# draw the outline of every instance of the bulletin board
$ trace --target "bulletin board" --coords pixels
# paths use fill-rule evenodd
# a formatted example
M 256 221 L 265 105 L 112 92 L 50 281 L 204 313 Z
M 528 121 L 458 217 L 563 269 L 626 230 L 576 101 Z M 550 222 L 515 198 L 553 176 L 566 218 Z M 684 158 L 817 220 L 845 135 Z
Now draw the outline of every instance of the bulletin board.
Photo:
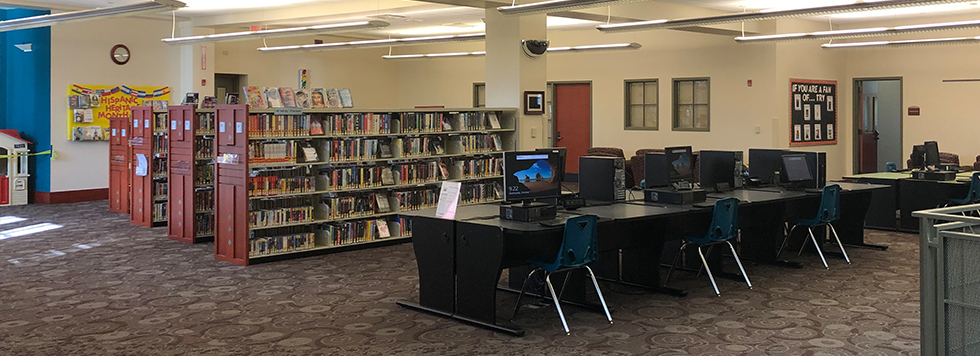
M 790 79 L 791 89 L 790 101 L 791 105 L 790 146 L 819 145 L 837 145 L 838 115 L 839 102 L 837 96 L 837 81 Z
M 73 84 L 68 87 L 67 96 L 69 103 L 67 112 L 68 122 L 68 139 L 75 141 L 103 141 L 108 139 L 109 117 L 129 117 L 131 107 L 142 105 L 144 100 L 155 100 L 170 101 L 170 87 L 162 87 L 131 86 L 119 85 L 83 85 Z M 82 95 L 90 96 L 95 95 L 99 97 L 97 106 L 90 106 L 86 108 L 72 108 L 72 96 L 80 96 Z

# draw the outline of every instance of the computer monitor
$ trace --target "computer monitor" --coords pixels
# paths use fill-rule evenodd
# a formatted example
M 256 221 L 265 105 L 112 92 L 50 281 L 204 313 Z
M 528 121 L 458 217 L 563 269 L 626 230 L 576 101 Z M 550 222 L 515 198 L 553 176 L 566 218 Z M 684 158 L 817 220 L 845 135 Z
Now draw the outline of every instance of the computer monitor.
M 758 179 L 766 183 L 780 183 L 778 182 L 773 182 L 774 173 L 781 168 L 782 161 L 781 157 L 790 151 L 778 149 L 750 149 L 748 161 L 750 177 Z
M 925 152 L 926 150 L 924 145 L 915 145 L 910 155 L 910 162 L 909 169 L 923 169 L 925 166 Z
M 704 189 L 714 189 L 721 190 L 734 189 L 735 185 L 736 152 L 726 151 L 716 151 L 702 150 L 699 154 L 698 163 L 700 171 L 700 186 Z M 726 183 L 728 189 L 724 188 Z
M 925 166 L 940 166 L 940 161 L 938 143 L 935 141 L 928 141 L 924 143 L 925 151 Z
M 691 183 L 694 181 L 693 156 L 692 149 L 689 145 L 684 147 L 671 147 L 665 148 L 665 154 L 670 183 L 686 182 Z
M 799 183 L 813 180 L 805 154 L 788 154 L 782 156 L 782 164 L 783 172 L 785 172 L 786 180 L 791 183 Z
M 534 150 L 537 152 L 552 152 L 558 154 L 558 164 L 555 171 L 556 171 L 558 178 L 560 182 L 565 182 L 565 169 L 566 165 L 567 151 L 565 147 L 556 147 L 552 148 L 539 148 Z
M 557 169 L 560 165 L 559 154 L 552 152 L 518 151 L 504 153 L 504 160 L 505 200 L 511 202 L 520 202 L 529 203 L 534 199 L 558 197 L 561 193 L 561 181 Z

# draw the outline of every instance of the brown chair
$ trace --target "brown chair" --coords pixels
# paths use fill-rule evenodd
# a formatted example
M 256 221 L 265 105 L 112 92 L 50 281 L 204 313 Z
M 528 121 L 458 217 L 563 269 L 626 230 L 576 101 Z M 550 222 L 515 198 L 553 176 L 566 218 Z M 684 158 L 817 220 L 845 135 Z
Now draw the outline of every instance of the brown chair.
M 980 156 L 979 154 L 976 158 L 976 162 L 974 162 L 972 167 L 974 171 L 980 171 Z

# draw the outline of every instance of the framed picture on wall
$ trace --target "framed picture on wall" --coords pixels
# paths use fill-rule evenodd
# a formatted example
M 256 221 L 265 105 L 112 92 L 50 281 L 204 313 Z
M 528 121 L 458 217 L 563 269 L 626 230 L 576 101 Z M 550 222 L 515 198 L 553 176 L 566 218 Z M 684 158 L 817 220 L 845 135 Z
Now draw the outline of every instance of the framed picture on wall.
M 540 115 L 544 114 L 544 91 L 524 91 L 524 115 Z

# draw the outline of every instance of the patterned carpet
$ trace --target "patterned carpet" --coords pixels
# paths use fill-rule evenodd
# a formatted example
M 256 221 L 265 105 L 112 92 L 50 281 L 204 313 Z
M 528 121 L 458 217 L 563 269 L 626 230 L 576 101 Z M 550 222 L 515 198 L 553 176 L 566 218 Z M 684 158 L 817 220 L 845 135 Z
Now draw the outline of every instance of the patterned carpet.
M 672 278 L 673 285 L 691 290 L 686 298 L 644 293 L 617 285 L 602 284 L 607 299 L 615 308 L 612 326 L 599 314 L 570 307 L 566 308 L 573 336 L 565 336 L 555 310 L 542 304 L 523 308 L 515 323 L 527 329 L 526 337 L 514 338 L 404 309 L 394 303 L 399 300 L 417 300 L 417 273 L 411 244 L 243 267 L 213 260 L 212 244 L 187 245 L 165 239 L 165 228 L 144 228 L 129 224 L 127 216 L 108 212 L 105 201 L 51 206 L 38 205 L 0 209 L 0 216 L 16 216 L 28 219 L 0 226 L 0 355 L 302 355 L 315 354 L 396 355 L 919 355 L 918 253 L 916 235 L 868 231 L 867 241 L 891 246 L 887 251 L 849 249 L 853 264 L 830 257 L 831 270 L 823 270 L 816 255 L 792 256 L 808 265 L 802 270 L 747 265 L 755 290 L 733 280 L 720 280 L 721 297 L 715 297 L 706 277 L 683 272 Z M 9 238 L 11 229 L 42 223 L 60 224 L 62 228 Z M 501 313 L 510 312 L 515 296 L 503 292 L 498 296 Z

